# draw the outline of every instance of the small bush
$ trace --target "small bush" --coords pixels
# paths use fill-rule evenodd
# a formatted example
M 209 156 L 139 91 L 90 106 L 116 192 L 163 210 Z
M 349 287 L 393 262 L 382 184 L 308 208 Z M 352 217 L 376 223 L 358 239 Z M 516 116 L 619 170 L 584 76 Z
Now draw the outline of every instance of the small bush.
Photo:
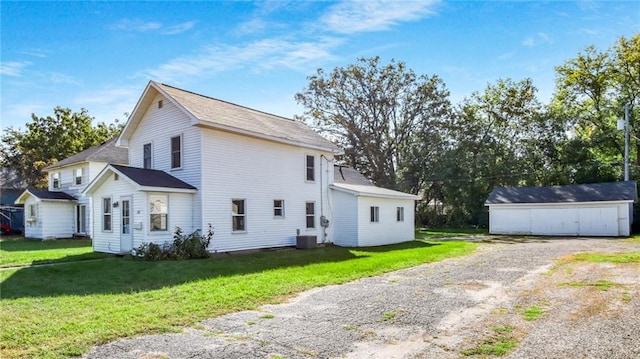
M 173 243 L 166 243 L 161 246 L 154 243 L 144 243 L 132 251 L 134 257 L 146 260 L 185 259 L 208 258 L 210 253 L 207 250 L 214 233 L 210 223 L 206 235 L 202 235 L 199 229 L 190 234 L 185 235 L 180 227 L 176 227 L 174 234 L 174 239 Z

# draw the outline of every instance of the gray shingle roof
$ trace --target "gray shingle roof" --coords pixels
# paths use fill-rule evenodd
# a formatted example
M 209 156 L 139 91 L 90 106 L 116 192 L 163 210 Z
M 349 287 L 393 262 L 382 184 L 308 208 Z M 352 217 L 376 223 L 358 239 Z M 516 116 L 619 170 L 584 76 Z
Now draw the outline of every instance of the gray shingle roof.
M 116 147 L 115 144 L 116 139 L 112 139 L 99 145 L 90 148 L 71 156 L 45 168 L 45 170 L 49 170 L 58 168 L 77 163 L 92 161 L 96 162 L 100 162 L 120 164 L 128 164 L 128 151 L 126 148 Z
M 78 199 L 64 192 L 43 190 L 28 189 L 27 191 L 36 197 L 42 200 L 67 200 L 74 201 Z
M 624 182 L 617 182 L 575 185 L 559 186 L 535 187 L 496 187 L 491 193 L 484 204 L 502 204 L 525 203 L 563 203 L 611 201 L 637 201 L 637 186 L 635 181 L 628 181 Z
M 141 186 L 148 187 L 177 188 L 175 189 L 196 189 L 195 187 L 163 171 L 151 169 L 147 169 L 124 166 L 116 165 L 110 165 L 115 169 L 136 183 Z
M 334 165 L 334 183 L 340 183 L 358 185 L 370 186 L 374 186 L 372 182 L 363 175 L 353 168 L 348 166 Z
M 216 99 L 177 88 L 164 84 L 153 82 L 159 88 L 163 90 L 196 118 L 201 121 L 224 127 L 244 133 L 253 133 L 273 138 L 327 149 L 337 152 L 341 150 L 335 144 L 319 135 L 303 123 Z

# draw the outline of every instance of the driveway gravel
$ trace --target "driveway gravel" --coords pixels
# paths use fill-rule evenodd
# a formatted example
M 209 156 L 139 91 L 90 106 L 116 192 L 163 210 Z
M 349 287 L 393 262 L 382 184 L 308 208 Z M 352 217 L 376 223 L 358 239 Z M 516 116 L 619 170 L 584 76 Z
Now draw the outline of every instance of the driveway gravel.
M 640 244 L 608 239 L 559 238 L 521 239 L 478 237 L 472 240 L 487 242 L 472 255 L 419 266 L 336 286 L 328 286 L 304 292 L 284 304 L 263 306 L 257 311 L 244 311 L 206 320 L 193 328 L 185 328 L 182 333 L 143 336 L 121 340 L 93 348 L 86 358 L 409 358 L 455 358 L 491 355 L 476 348 L 507 341 L 513 346 L 506 358 L 640 358 L 640 265 L 557 261 L 559 257 L 578 252 L 623 252 L 640 250 Z M 539 310 L 539 318 L 526 321 L 522 312 L 532 308 Z

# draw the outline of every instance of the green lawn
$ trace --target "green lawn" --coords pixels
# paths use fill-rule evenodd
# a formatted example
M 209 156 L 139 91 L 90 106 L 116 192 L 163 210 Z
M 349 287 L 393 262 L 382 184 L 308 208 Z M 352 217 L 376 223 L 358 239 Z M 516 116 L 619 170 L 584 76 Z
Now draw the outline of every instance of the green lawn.
M 477 244 L 464 242 L 435 242 L 416 241 L 390 246 L 355 249 L 328 247 L 310 250 L 287 250 L 238 255 L 221 255 L 205 260 L 148 262 L 114 257 L 99 261 L 70 262 L 46 267 L 15 269 L 0 271 L 0 357 L 59 357 L 79 355 L 86 352 L 90 346 L 137 334 L 176 331 L 210 317 L 241 310 L 253 309 L 262 304 L 278 302 L 295 293 L 318 286 L 343 283 L 359 278 L 470 253 L 476 248 Z
M 488 234 L 488 229 L 468 228 L 418 228 L 415 233 L 417 239 L 434 239 L 452 237 L 461 237 L 475 235 Z
M 38 264 L 75 261 L 108 257 L 109 255 L 93 252 L 90 240 L 80 239 L 67 239 L 42 241 L 36 240 L 26 240 L 23 238 L 5 239 L 0 240 L 0 268 Z

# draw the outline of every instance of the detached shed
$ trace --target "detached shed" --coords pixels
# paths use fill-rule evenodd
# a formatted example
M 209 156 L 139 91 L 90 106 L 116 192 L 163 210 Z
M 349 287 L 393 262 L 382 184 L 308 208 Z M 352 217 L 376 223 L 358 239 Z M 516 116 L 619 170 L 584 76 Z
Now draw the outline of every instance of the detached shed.
M 511 234 L 561 236 L 630 236 L 633 217 L 633 203 L 637 201 L 637 187 L 635 181 L 559 186 L 535 187 L 496 187 L 484 204 L 489 207 L 489 233 L 494 234 Z

